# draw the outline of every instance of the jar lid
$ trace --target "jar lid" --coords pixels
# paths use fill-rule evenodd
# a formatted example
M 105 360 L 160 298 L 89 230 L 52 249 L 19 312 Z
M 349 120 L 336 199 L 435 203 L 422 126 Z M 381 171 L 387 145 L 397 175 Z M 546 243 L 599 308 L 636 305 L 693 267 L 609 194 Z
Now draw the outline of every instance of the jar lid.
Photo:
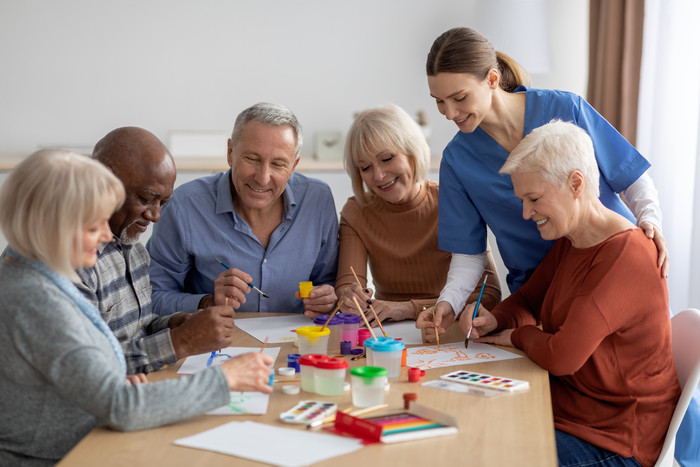
M 300 357 L 298 361 L 300 365 L 306 365 L 313 366 L 319 361 L 326 360 L 330 358 L 326 355 L 320 354 L 307 354 Z
M 358 335 L 361 336 L 367 336 L 368 338 L 371 337 L 371 333 L 369 329 L 363 328 L 358 330 Z
M 387 337 L 381 336 L 376 338 L 371 337 L 367 339 L 362 343 L 365 347 L 374 349 L 375 346 L 387 341 L 394 341 L 394 339 L 390 337 Z
M 348 364 L 345 359 L 337 358 L 330 358 L 326 360 L 317 361 L 314 366 L 317 368 L 326 369 L 340 369 L 347 368 Z
M 374 378 L 384 376 L 388 376 L 388 371 L 384 368 L 378 367 L 365 366 L 361 367 L 355 367 L 350 371 L 351 375 L 352 375 L 364 378 Z
M 395 340 L 391 338 L 386 338 L 388 339 L 384 341 L 380 341 L 374 344 L 371 348 L 376 352 L 383 352 L 400 351 L 404 349 L 405 345 L 401 342 Z
M 403 396 L 404 401 L 415 401 L 418 399 L 418 395 L 415 393 L 404 393 Z
M 323 326 L 326 322 L 330 316 L 331 315 L 324 314 L 326 315 L 321 315 L 317 316 L 313 319 L 314 324 Z M 328 322 L 328 326 L 337 325 L 341 325 L 343 321 L 335 316 Z
M 343 324 L 351 324 L 358 323 L 358 325 L 361 321 L 361 317 L 358 315 L 350 313 L 339 313 L 335 316 L 342 320 Z
M 296 333 L 303 336 L 308 337 L 313 337 L 317 338 L 323 336 L 329 335 L 330 331 L 327 327 L 322 329 L 322 326 L 306 326 L 304 327 L 297 328 Z

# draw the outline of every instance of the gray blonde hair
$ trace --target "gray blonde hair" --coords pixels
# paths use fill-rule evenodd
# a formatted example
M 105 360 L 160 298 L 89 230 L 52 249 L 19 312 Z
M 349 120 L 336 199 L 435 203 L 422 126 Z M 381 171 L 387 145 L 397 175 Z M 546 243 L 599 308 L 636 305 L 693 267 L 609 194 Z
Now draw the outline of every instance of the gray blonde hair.
M 387 149 L 404 153 L 408 156 L 414 166 L 414 182 L 423 182 L 427 176 L 430 166 L 430 150 L 424 135 L 416 121 L 412 118 L 401 108 L 392 103 L 363 111 L 357 116 L 349 131 L 346 142 L 344 156 L 344 166 L 351 179 L 354 195 L 361 205 L 368 203 L 367 194 L 360 173 L 358 161 L 370 162 L 381 151 Z
M 535 172 L 554 185 L 560 188 L 564 186 L 572 171 L 578 170 L 584 175 L 586 191 L 597 198 L 600 196 L 599 183 L 599 170 L 590 136 L 582 129 L 572 123 L 556 120 L 535 129 L 519 143 L 511 153 L 506 162 L 500 170 L 500 174 L 510 174 L 529 172 Z
M 18 165 L 9 175 L 0 192 L 0 226 L 9 244 L 17 253 L 30 260 L 42 262 L 56 272 L 76 282 L 80 281 L 73 268 L 82 265 L 71 265 L 71 259 L 74 251 L 82 251 L 82 227 L 110 215 L 124 203 L 125 195 L 123 185 L 111 171 L 102 164 L 83 155 L 69 151 L 56 149 L 44 149 L 34 153 Z
M 303 142 L 303 135 L 301 126 L 295 115 L 287 108 L 280 104 L 260 102 L 244 110 L 237 116 L 231 136 L 231 147 L 233 151 L 241 138 L 244 127 L 251 121 L 255 121 L 268 126 L 281 126 L 288 125 L 294 131 L 296 140 L 295 151 L 295 159 L 299 158 L 300 152 Z

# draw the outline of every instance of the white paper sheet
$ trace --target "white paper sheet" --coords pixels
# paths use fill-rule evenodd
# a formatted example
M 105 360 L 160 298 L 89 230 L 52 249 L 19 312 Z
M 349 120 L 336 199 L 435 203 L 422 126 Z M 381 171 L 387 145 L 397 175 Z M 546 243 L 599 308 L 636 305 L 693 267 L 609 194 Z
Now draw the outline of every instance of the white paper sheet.
M 206 413 L 209 415 L 261 415 L 267 412 L 268 405 L 270 396 L 261 392 L 230 392 L 230 403 Z
M 421 330 L 415 328 L 415 320 L 403 320 L 405 321 L 391 322 L 382 322 L 382 325 L 388 336 L 393 338 L 398 339 L 406 345 L 418 345 L 423 343 Z M 378 337 L 382 335 L 378 326 L 372 329 Z
M 212 451 L 283 467 L 300 467 L 316 463 L 326 459 L 350 453 L 362 448 L 362 442 L 358 439 L 342 437 L 328 434 L 312 433 L 305 430 L 294 430 L 253 422 L 231 422 L 196 435 L 175 440 L 174 444 L 187 447 Z
M 291 316 L 269 317 L 257 318 L 235 319 L 234 322 L 237 327 L 247 333 L 261 342 L 264 342 L 265 338 L 269 337 L 268 342 L 272 344 L 278 343 L 291 342 L 296 339 L 296 329 L 305 326 L 313 326 L 313 320 L 301 315 Z
M 178 374 L 193 374 L 203 370 L 210 366 L 217 366 L 233 357 L 247 353 L 254 352 L 259 352 L 261 348 L 250 348 L 228 347 L 216 353 L 215 357 L 210 364 L 211 352 L 203 354 L 187 357 L 178 371 Z M 266 347 L 263 352 L 269 355 L 276 359 L 280 349 L 279 347 Z
M 437 345 L 411 348 L 407 349 L 407 366 L 427 369 L 489 361 L 495 361 L 519 358 L 522 356 L 488 345 L 472 342 L 469 343 L 468 349 L 465 349 L 462 342 L 455 343 L 441 344 L 438 351 Z

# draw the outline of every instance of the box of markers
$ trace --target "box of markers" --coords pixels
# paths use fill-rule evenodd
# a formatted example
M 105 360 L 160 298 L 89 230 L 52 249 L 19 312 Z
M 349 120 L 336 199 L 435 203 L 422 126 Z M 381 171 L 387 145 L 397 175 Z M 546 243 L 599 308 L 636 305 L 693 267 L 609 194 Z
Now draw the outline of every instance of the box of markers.
M 458 433 L 458 422 L 456 418 L 425 406 L 412 402 L 409 410 L 362 418 L 355 417 L 341 412 L 336 413 L 335 427 L 331 427 L 327 430 L 342 435 L 349 435 L 363 440 L 364 444 L 381 443 L 387 444 L 420 439 L 451 435 Z

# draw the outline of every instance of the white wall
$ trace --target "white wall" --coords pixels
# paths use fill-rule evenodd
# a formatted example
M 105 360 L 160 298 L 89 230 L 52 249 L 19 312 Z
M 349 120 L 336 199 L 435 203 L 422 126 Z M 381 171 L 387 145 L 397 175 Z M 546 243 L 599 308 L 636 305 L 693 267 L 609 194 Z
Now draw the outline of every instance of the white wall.
M 310 153 L 312 133 L 322 130 L 348 130 L 354 112 L 389 101 L 398 104 L 411 113 L 424 109 L 433 127 L 432 150 L 438 155 L 456 130 L 442 119 L 429 95 L 424 70 L 426 56 L 433 40 L 448 28 L 463 25 L 479 30 L 480 20 L 492 0 L 434 0 L 430 2 L 395 0 L 357 0 L 350 2 L 328 2 L 309 0 L 248 2 L 229 0 L 186 1 L 182 0 L 126 0 L 110 3 L 87 0 L 0 0 L 0 153 L 31 153 L 39 146 L 90 147 L 109 130 L 126 125 L 143 126 L 166 142 L 169 130 L 230 130 L 238 111 L 260 100 L 284 103 L 299 116 L 308 142 L 303 152 Z M 533 75 L 534 86 L 586 92 L 588 0 L 504 0 L 515 7 L 497 13 L 514 19 L 532 3 L 544 3 L 552 52 L 552 73 Z M 495 33 L 489 36 L 498 47 L 504 47 Z M 527 33 L 521 40 L 528 43 Z

